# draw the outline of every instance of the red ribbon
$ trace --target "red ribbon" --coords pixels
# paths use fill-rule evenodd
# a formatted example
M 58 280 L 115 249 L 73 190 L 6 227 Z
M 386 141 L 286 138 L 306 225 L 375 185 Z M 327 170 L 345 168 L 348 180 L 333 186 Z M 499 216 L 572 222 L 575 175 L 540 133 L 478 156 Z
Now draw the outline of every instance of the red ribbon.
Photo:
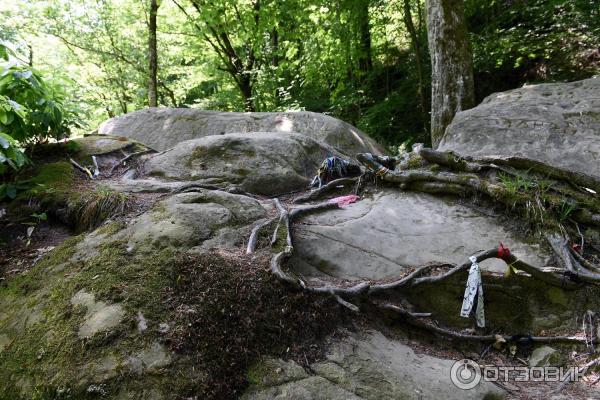
M 498 258 L 503 259 L 501 260 L 507 261 L 510 257 L 511 253 L 509 248 L 504 246 L 504 245 L 501 241 L 500 244 L 498 248 Z

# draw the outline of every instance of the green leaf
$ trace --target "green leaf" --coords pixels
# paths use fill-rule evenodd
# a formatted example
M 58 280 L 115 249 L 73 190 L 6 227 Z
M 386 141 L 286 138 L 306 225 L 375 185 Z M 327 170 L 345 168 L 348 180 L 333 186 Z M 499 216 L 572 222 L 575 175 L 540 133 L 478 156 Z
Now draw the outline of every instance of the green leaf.
M 17 194 L 17 189 L 14 185 L 10 184 L 8 184 L 6 188 L 6 196 L 11 199 L 15 199 Z
M 8 149 L 11 144 L 11 138 L 7 135 L 1 132 L 0 133 L 0 147 L 4 149 Z

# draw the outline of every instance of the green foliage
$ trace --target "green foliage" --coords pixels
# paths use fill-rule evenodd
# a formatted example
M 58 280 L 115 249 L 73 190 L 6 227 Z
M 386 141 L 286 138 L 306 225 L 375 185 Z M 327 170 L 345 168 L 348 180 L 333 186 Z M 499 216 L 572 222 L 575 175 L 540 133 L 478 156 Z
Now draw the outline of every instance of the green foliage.
M 526 82 L 535 82 L 584 79 L 598 73 L 600 62 L 598 47 L 600 40 L 600 8 L 596 0 L 534 0 L 530 1 L 488 0 L 466 0 L 466 11 L 474 54 L 477 93 L 480 98 L 492 92 L 510 89 L 521 85 Z
M 174 2 L 161 1 L 158 13 L 158 101 L 160 106 L 191 107 L 229 111 L 252 109 L 259 111 L 305 110 L 327 113 L 356 125 L 388 146 L 427 140 L 431 88 L 424 5 L 424 0 L 341 0 L 333 3 L 323 0 L 213 0 L 178 0 Z M 19 57 L 21 61 L 29 59 L 44 76 L 67 76 L 62 85 L 66 93 L 77 98 L 90 124 L 95 126 L 105 119 L 146 106 L 148 79 L 148 2 L 127 0 L 50 0 L 42 2 L 16 0 L 0 6 L 4 19 L 0 27 L 0 39 L 15 42 L 14 50 L 0 46 L 0 58 Z M 511 89 L 530 82 L 582 79 L 600 73 L 600 10 L 595 0 L 465 0 L 466 14 L 474 56 L 476 93 L 479 100 L 493 92 Z M 47 123 L 43 135 L 58 137 L 64 132 Z M 32 104 L 10 98 L 25 108 L 32 108 Z M 413 36 L 408 33 L 407 16 L 414 27 Z M 41 112 L 54 117 L 51 105 Z M 69 111 L 61 110 L 63 120 L 68 120 Z
M 64 95 L 58 88 L 43 80 L 40 74 L 31 68 L 13 63 L 7 63 L 0 75 L 0 128 L 18 141 L 23 142 L 37 141 L 49 138 L 60 139 L 69 136 L 72 125 L 79 125 L 75 112 L 65 105 Z
M 9 167 L 15 170 L 17 170 L 24 166 L 28 161 L 27 157 L 24 154 L 19 148 L 17 142 L 10 136 L 4 133 L 0 132 L 0 175 L 5 173 Z
M 567 202 L 563 202 L 557 211 L 559 221 L 562 222 L 566 221 L 571 215 L 576 208 L 576 206 L 572 204 Z

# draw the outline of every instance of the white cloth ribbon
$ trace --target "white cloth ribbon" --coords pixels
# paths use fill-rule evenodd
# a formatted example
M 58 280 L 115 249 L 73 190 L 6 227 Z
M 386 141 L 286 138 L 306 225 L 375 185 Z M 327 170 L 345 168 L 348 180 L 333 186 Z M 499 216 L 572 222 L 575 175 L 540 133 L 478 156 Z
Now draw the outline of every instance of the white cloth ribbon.
M 477 326 L 483 328 L 485 325 L 484 304 L 482 282 L 480 269 L 475 256 L 471 256 L 470 260 L 472 263 L 469 273 L 467 282 L 460 316 L 469 318 L 475 302 L 475 296 L 477 296 L 477 301 L 475 313 Z

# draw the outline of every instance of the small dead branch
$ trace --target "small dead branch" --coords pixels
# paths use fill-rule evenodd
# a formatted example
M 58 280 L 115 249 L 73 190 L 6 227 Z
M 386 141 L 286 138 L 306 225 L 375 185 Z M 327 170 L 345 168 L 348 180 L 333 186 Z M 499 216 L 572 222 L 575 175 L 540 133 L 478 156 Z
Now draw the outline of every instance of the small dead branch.
M 443 265 L 437 264 L 432 264 L 417 268 L 416 270 L 412 272 L 408 275 L 404 277 L 388 283 L 379 284 L 371 285 L 369 288 L 369 294 L 376 293 L 389 290 L 394 290 L 406 285 L 411 282 L 415 279 L 423 274 L 428 270 L 432 268 L 441 266 Z M 450 265 L 448 264 L 442 264 L 445 265 Z
M 140 151 L 127 155 L 121 159 L 111 167 L 108 173 L 108 176 L 112 176 L 113 173 L 116 168 L 126 162 L 132 158 L 154 152 L 155 151 L 151 149 L 148 149 Z
M 600 273 L 600 265 L 596 265 L 585 259 L 579 252 L 575 251 L 572 247 L 568 246 L 565 246 L 568 248 L 569 252 L 573 258 L 574 258 L 585 268 L 593 272 L 597 272 Z
M 343 299 L 338 295 L 334 295 L 334 297 L 338 303 L 354 312 L 358 313 L 361 310 L 357 306 L 351 303 L 346 301 Z
M 180 187 L 174 190 L 173 193 L 181 193 L 189 191 L 193 191 L 198 189 L 213 190 L 223 190 L 223 189 L 217 186 L 208 184 L 203 184 L 193 183 L 191 184 L 187 184 Z
M 353 286 L 345 288 L 334 286 L 325 286 L 315 287 L 307 286 L 304 282 L 300 280 L 300 284 L 304 290 L 315 293 L 328 294 L 339 296 L 357 297 L 365 293 L 369 290 L 370 286 L 368 282 L 361 282 Z
M 585 375 L 588 371 L 591 368 L 599 364 L 600 364 L 600 358 L 595 358 L 597 359 L 592 360 L 584 365 L 579 371 L 580 375 Z M 558 394 L 559 393 L 567 387 L 573 381 L 568 379 L 564 379 L 556 389 L 550 392 L 550 393 L 554 394 Z
M 76 168 L 87 175 L 90 179 L 94 179 L 92 172 L 87 168 L 82 166 L 74 160 L 71 158 L 69 158 L 70 163 Z

